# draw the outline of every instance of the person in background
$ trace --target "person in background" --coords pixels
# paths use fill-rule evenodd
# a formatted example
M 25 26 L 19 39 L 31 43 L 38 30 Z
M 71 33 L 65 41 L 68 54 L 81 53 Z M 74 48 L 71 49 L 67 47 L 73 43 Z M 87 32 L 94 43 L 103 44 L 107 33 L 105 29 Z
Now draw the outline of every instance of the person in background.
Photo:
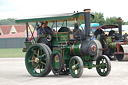
M 38 30 L 40 27 L 38 23 L 36 26 L 36 30 Z
M 73 33 L 79 33 L 79 30 L 81 33 L 81 30 L 79 28 L 78 23 L 75 23 L 74 26 Z
M 104 34 L 104 32 L 101 28 L 100 26 L 95 32 L 94 34 L 95 36 L 96 37 L 101 34 Z

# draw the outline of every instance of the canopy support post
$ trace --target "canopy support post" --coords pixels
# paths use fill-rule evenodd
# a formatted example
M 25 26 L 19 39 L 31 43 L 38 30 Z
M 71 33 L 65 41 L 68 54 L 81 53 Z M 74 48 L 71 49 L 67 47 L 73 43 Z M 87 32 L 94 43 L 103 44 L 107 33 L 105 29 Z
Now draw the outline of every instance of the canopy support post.
M 57 20 L 56 22 L 56 35 L 57 39 L 56 37 L 58 43 L 57 31 Z
M 35 39 L 33 40 L 36 41 L 33 34 L 34 34 L 35 28 L 33 32 L 32 31 L 29 25 L 28 26 L 28 27 L 32 35 L 31 38 Z
M 64 20 L 61 27 L 63 27 L 65 20 Z
M 28 21 L 26 24 L 26 32 L 27 36 L 26 41 L 28 41 Z
M 66 28 L 67 26 L 67 19 L 66 21 Z
M 54 21 L 52 27 L 52 29 L 54 25 Z

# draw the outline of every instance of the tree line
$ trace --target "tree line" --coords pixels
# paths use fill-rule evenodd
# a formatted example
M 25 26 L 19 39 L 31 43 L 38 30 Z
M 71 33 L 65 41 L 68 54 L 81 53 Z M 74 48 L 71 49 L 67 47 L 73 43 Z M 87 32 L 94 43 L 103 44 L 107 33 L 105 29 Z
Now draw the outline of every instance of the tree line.
M 108 24 L 117 25 L 118 24 L 118 20 L 117 22 L 118 18 L 119 17 L 112 16 L 114 17 L 107 17 L 105 20 L 104 15 L 104 14 L 100 12 L 99 13 L 97 12 L 93 12 L 91 13 L 95 16 L 94 19 L 91 20 L 92 23 L 99 23 L 101 25 L 110 25 Z M 122 20 L 122 23 L 123 25 L 128 24 L 128 23 L 127 23 Z
M 90 13 L 94 15 L 94 19 L 91 19 L 91 23 L 99 23 L 101 25 L 105 25 L 110 24 L 117 25 L 118 23 L 117 19 L 118 21 L 118 17 L 112 16 L 114 17 L 107 17 L 105 20 L 104 15 L 104 14 L 100 12 L 91 12 L 93 13 Z M 13 25 L 22 24 L 20 23 L 16 23 L 14 18 L 9 18 L 7 19 L 1 19 L 0 21 L 0 25 Z M 125 25 L 123 24 L 128 25 L 128 21 L 126 22 L 125 23 L 122 19 L 122 24 Z M 80 21 L 80 24 L 84 24 L 84 21 Z M 60 27 L 62 23 L 58 23 L 58 24 Z M 34 23 L 30 23 L 33 25 L 34 27 Z M 71 23 L 70 21 L 70 24 L 73 24 L 73 22 Z M 51 23 L 50 25 L 52 25 Z M 68 22 L 68 24 L 69 24 L 69 23 Z
M 0 21 L 0 25 L 16 25 L 18 23 L 15 23 L 15 19 L 13 18 L 9 18 L 7 19 L 1 19 Z

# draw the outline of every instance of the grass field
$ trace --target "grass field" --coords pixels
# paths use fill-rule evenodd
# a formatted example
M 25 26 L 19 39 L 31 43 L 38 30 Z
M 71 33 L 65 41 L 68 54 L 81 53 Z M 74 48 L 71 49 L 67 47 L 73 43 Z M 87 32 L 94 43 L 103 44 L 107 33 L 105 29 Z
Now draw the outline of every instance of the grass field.
M 14 58 L 19 57 L 25 57 L 25 52 L 22 52 L 22 48 L 15 48 L 17 49 L 13 48 L 15 49 L 0 49 L 0 58 L 12 58 L 16 57 Z

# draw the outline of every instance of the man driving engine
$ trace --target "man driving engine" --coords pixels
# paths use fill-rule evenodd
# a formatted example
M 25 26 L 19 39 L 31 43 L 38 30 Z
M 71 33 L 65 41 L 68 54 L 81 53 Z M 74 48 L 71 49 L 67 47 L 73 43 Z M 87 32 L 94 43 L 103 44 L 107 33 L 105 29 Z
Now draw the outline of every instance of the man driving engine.
M 42 22 L 41 26 L 38 31 L 38 35 L 45 34 L 51 34 L 51 36 L 53 32 L 52 32 L 51 28 L 47 26 L 48 24 L 48 22 L 44 22 L 46 23 Z
M 104 32 L 101 28 L 100 26 L 95 32 L 94 34 L 95 36 L 96 37 L 101 34 L 104 34 Z

